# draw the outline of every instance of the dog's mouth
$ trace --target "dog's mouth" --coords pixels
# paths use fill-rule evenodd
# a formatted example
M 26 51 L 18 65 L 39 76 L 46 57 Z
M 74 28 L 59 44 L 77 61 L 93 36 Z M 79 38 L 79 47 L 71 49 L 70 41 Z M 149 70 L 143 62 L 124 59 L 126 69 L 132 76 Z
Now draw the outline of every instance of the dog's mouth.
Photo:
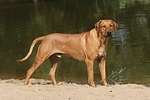
M 103 36 L 106 37 L 112 37 L 112 32 L 111 31 L 107 31 L 107 34 Z

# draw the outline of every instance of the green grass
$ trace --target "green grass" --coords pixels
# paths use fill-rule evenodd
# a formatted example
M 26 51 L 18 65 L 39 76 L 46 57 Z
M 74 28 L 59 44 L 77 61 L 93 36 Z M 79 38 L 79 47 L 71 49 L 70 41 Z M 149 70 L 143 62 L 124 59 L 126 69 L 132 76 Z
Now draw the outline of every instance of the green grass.
M 123 73 L 126 69 L 126 67 L 124 68 L 122 68 L 119 70 L 112 71 L 111 75 L 108 77 L 108 80 L 111 80 L 115 82 L 118 81 L 116 82 L 120 81 L 118 82 L 123 82 L 127 80 L 128 79 L 124 79 L 123 77 Z

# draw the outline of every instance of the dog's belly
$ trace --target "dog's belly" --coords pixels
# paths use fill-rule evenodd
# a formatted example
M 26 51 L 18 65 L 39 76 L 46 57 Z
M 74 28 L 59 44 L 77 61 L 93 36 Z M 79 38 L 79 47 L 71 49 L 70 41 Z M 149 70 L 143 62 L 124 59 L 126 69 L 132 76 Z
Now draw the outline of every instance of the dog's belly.
M 66 55 L 71 57 L 80 61 L 84 61 L 85 60 L 85 56 L 83 54 L 77 55 L 79 54 L 74 55 L 66 53 L 67 54 L 63 53 L 56 53 L 56 55 L 59 59 L 60 57 L 61 59 L 62 55 Z
M 77 50 L 73 49 L 69 48 L 71 49 L 62 50 L 58 53 L 60 53 L 71 57 L 76 59 L 80 61 L 84 61 L 85 60 L 85 56 L 83 51 L 81 50 Z
M 84 54 L 72 54 L 74 55 L 70 54 L 67 54 L 67 55 L 76 59 L 80 61 L 84 61 L 85 59 L 85 58 Z

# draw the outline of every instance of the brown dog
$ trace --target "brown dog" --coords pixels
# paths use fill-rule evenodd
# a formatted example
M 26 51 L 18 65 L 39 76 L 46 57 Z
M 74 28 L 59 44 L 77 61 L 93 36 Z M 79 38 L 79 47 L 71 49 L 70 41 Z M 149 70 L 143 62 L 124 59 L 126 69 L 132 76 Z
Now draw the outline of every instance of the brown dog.
M 106 79 L 105 63 L 107 48 L 107 41 L 109 37 L 110 37 L 112 32 L 117 30 L 118 25 L 112 20 L 100 20 L 95 24 L 95 28 L 87 32 L 84 32 L 80 34 L 65 34 L 57 33 L 51 34 L 44 36 L 36 38 L 32 43 L 29 51 L 27 55 L 23 59 L 19 60 L 16 61 L 20 62 L 26 60 L 31 54 L 34 46 L 38 41 L 42 41 L 38 49 L 37 56 L 36 54 L 35 60 L 33 64 L 29 70 L 27 72 L 26 79 L 24 84 L 26 85 L 29 83 L 29 79 L 33 73 L 46 59 L 50 58 L 51 64 L 52 67 L 51 67 L 49 75 L 54 85 L 58 85 L 55 78 L 55 71 L 57 67 L 58 63 L 59 60 L 62 54 L 64 54 L 72 57 L 80 61 L 84 61 L 85 62 L 87 66 L 88 78 L 88 83 L 93 87 L 95 87 L 93 71 L 93 63 L 96 59 L 98 62 L 100 71 L 102 79 L 103 84 L 106 86 L 108 86 Z

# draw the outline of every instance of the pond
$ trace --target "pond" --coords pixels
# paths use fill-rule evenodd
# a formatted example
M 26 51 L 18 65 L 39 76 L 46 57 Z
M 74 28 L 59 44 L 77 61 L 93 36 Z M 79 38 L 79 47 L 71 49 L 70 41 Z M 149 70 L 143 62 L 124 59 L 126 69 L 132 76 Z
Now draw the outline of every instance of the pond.
M 45 35 L 56 32 L 67 33 L 80 33 L 88 31 L 94 28 L 94 24 L 101 19 L 112 19 L 119 24 L 119 28 L 117 32 L 109 39 L 108 47 L 107 62 L 107 76 L 111 79 L 115 81 L 126 83 L 131 83 L 142 84 L 148 86 L 150 86 L 150 27 L 150 0 L 32 0 L 10 0 L 8 1 L 0 0 L 0 79 L 7 79 L 11 78 L 24 79 L 27 71 L 31 66 L 35 56 L 39 42 L 36 46 L 30 58 L 24 62 L 18 63 L 15 61 L 23 57 L 27 54 L 30 45 L 33 39 L 37 37 Z M 87 74 L 85 64 L 84 62 L 80 62 L 72 58 L 64 56 L 59 63 L 59 66 L 56 73 L 56 77 L 57 81 L 80 81 L 87 82 Z M 38 70 L 36 70 L 32 77 L 35 78 L 49 79 L 50 62 L 46 61 Z M 96 62 L 94 69 L 95 79 L 98 83 L 100 81 L 100 77 L 98 67 Z M 111 75 L 116 72 L 117 73 L 111 77 Z M 119 73 L 122 69 L 123 71 Z

